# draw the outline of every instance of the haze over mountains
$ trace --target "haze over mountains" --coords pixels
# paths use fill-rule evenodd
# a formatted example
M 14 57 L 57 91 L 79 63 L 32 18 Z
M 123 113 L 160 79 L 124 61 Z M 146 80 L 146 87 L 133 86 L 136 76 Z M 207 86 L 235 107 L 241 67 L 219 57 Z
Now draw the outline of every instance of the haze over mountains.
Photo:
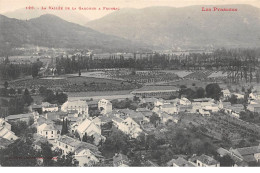
M 52 15 L 43 15 L 37 18 L 31 19 L 26 21 L 8 18 L 0 14 L 0 40 L 2 49 L 5 45 L 9 45 L 9 47 L 20 47 L 26 44 L 33 45 L 49 47 L 66 48 L 75 48 L 96 49 L 100 49 L 108 51 L 133 50 L 137 50 L 143 47 L 142 46 L 127 40 L 114 36 L 103 34 L 92 29 L 68 22 L 56 16 Z
M 85 25 L 89 20 L 87 17 L 76 11 L 72 11 L 56 10 L 47 10 L 49 9 L 43 10 L 27 10 L 24 8 L 20 9 L 18 9 L 14 11 L 4 13 L 3 15 L 7 16 L 6 17 L 18 19 L 23 20 L 28 20 L 34 18 L 40 17 L 41 15 L 48 14 L 52 14 L 57 16 L 69 22 L 76 23 L 76 24 Z
M 0 15 L 0 49 L 4 50 L 8 47 L 21 47 L 24 45 L 32 45 L 63 48 L 71 48 L 100 49 L 104 51 L 132 51 L 152 49 L 174 49 L 178 48 L 187 49 L 198 49 L 211 47 L 215 48 L 222 47 L 259 47 L 260 43 L 260 9 L 249 5 L 226 5 L 216 7 L 223 8 L 237 8 L 238 12 L 205 12 L 201 11 L 201 6 L 192 6 L 180 8 L 168 7 L 152 7 L 141 9 L 122 9 L 105 16 L 102 18 L 88 22 L 85 27 L 74 23 L 71 23 L 53 15 L 44 15 L 37 17 L 40 13 L 32 13 L 32 14 L 21 12 L 20 18 L 33 18 L 29 20 L 21 20 L 10 18 Z M 19 18 L 19 10 L 16 14 L 16 18 Z M 203 6 L 207 8 L 213 6 Z M 9 12 L 8 16 L 13 15 Z
M 260 9 L 249 5 L 224 5 L 216 7 L 223 8 L 237 8 L 238 12 L 203 12 L 201 6 L 192 6 L 180 8 L 168 7 L 152 7 L 141 9 L 124 9 L 110 14 L 100 19 L 89 22 L 86 26 L 98 31 L 108 34 L 114 35 L 131 40 L 139 41 L 151 45 L 163 48 L 174 48 L 179 47 L 184 48 L 215 47 L 255 47 L 259 46 L 260 40 Z M 205 7 L 214 7 L 212 6 L 203 6 Z

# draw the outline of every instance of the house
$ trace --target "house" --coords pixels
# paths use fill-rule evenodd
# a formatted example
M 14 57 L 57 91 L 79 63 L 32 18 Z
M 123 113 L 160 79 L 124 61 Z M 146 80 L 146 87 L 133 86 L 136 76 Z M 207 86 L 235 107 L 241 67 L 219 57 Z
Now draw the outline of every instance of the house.
M 124 120 L 119 118 L 114 119 L 113 117 L 113 121 L 116 127 L 123 132 L 133 138 L 137 138 L 142 131 L 142 129 L 141 129 L 139 124 L 135 122 L 132 118 L 129 117 Z
M 226 155 L 230 155 L 231 153 L 227 150 L 221 147 L 217 149 L 217 153 L 218 153 L 220 157 L 224 157 Z
M 214 100 L 215 99 L 207 98 L 202 98 L 198 99 L 193 99 L 192 104 L 192 112 L 199 112 L 200 109 L 205 109 L 208 105 L 208 107 L 211 106 L 215 105 Z
M 160 110 L 169 114 L 173 114 L 178 113 L 178 110 L 176 105 L 174 104 L 166 104 L 161 106 L 160 105 Z
M 153 114 L 154 113 L 150 110 L 146 108 L 138 108 L 137 107 L 136 112 L 141 112 L 146 118 L 150 118 Z
M 101 140 L 105 140 L 105 136 L 104 138 L 101 134 L 101 123 L 94 123 L 96 122 L 89 119 L 87 117 L 83 122 L 79 123 L 79 125 L 74 129 L 79 133 L 81 140 L 85 134 L 88 136 L 93 136 L 94 138 L 94 144 L 98 145 L 100 141 Z
M 31 118 L 34 118 L 34 115 L 35 117 L 37 113 L 35 111 L 34 113 L 18 114 L 14 115 L 10 115 L 6 117 L 5 116 L 5 120 L 7 120 L 9 122 L 23 121 L 27 122 L 28 125 Z
M 63 155 L 67 155 L 69 153 L 75 153 L 74 156 L 75 160 L 77 160 L 79 166 L 92 166 L 99 162 L 103 159 L 103 157 L 97 147 L 91 144 L 84 142 L 78 140 L 65 135 L 63 135 L 54 142 L 56 143 L 52 143 L 56 146 L 55 147 L 61 150 Z
M 180 100 L 179 98 L 178 104 L 181 105 L 187 105 L 185 106 L 191 105 L 191 101 L 184 97 L 183 96 Z
M 242 161 L 244 160 L 239 157 L 233 154 L 228 150 L 225 149 L 221 147 L 218 149 L 217 148 L 217 152 L 220 157 L 223 157 L 227 155 L 231 157 L 231 158 L 234 162 L 234 166 L 233 164 L 234 167 L 238 166 L 240 167 L 245 166 L 249 166 L 245 163 L 247 162 Z
M 81 114 L 85 117 L 88 117 L 88 105 L 86 101 L 78 100 L 74 100 L 76 101 L 68 101 L 64 103 L 61 107 L 61 111 L 66 112 L 68 112 L 72 110 L 75 110 L 79 113 L 77 114 Z
M 42 114 L 42 106 L 40 105 L 34 104 L 30 106 L 30 111 L 33 112 L 39 112 L 37 113 Z
M 89 109 L 98 109 L 98 100 L 87 100 L 87 102 Z
M 253 162 L 259 162 L 260 160 L 260 145 L 256 146 L 240 148 L 235 148 L 237 149 L 230 148 L 229 152 L 231 153 L 231 156 L 235 156 L 248 163 Z
M 260 113 L 260 104 L 250 104 L 247 106 L 247 110 L 252 111 L 250 112 L 255 112 Z
M 1 127 L 0 128 L 0 137 L 6 139 L 10 141 L 14 141 L 19 138 L 13 133 L 15 132 L 13 132 L 7 128 L 3 126 Z
M 46 143 L 49 141 L 46 139 L 47 138 L 36 133 L 34 133 L 33 136 L 33 145 L 32 145 L 35 150 L 40 151 L 42 150 L 41 145 L 42 143 Z
M 14 141 L 11 141 L 7 139 L 0 137 L 0 149 L 5 149 L 5 148 L 9 146 L 7 145 L 9 145 Z
M 231 92 L 227 89 L 225 89 L 221 91 L 223 95 L 224 99 L 226 99 L 230 97 L 231 97 Z
M 203 109 L 199 109 L 198 113 L 199 111 L 199 115 L 200 114 L 203 116 L 210 116 L 212 114 L 208 111 Z
M 172 121 L 174 121 L 173 117 L 166 113 L 161 113 L 160 115 L 161 121 L 164 125 L 165 124 L 170 121 L 174 122 Z
M 220 101 L 219 104 L 219 109 L 224 109 L 231 106 L 231 103 L 229 102 L 224 102 Z
M 52 124 L 51 124 L 44 123 L 42 124 L 41 125 L 37 127 L 37 134 L 44 137 L 49 140 L 51 140 L 56 139 L 60 137 L 61 130 L 59 130 Z
M 11 125 L 8 123 L 2 118 L 0 118 L 0 128 L 3 127 L 8 128 L 6 129 L 11 130 Z
M 141 98 L 140 100 L 140 104 L 149 104 L 153 105 L 159 100 L 156 98 L 151 97 L 153 98 Z
M 180 112 L 190 112 L 191 113 L 193 109 L 192 105 L 178 105 L 177 107 L 177 111 Z
M 220 163 L 218 161 L 211 157 L 204 154 L 200 156 L 194 156 L 189 159 L 189 161 L 190 161 L 196 164 L 197 167 L 220 167 Z
M 219 110 L 219 106 L 217 104 L 213 104 L 211 105 L 206 106 L 205 105 L 204 110 L 212 112 L 218 112 Z
M 233 96 L 234 94 L 237 98 L 238 99 L 244 99 L 244 95 L 242 94 L 237 93 L 233 93 Z
M 42 105 L 42 112 L 58 112 L 59 110 L 58 105 L 56 104 L 51 104 L 47 102 L 43 102 Z
M 120 154 L 116 153 L 114 157 L 113 155 L 113 166 L 116 167 L 128 167 L 130 162 L 130 161 L 126 155 L 119 153 Z
M 112 103 L 108 100 L 104 99 L 100 99 L 102 100 L 99 100 L 98 104 L 98 108 L 101 112 L 101 114 L 106 114 L 112 112 Z
M 166 163 L 168 164 L 165 164 L 169 167 L 196 167 L 196 164 L 190 161 L 188 161 L 185 159 L 181 157 L 176 158 L 178 159 L 173 159 Z
M 243 111 L 244 111 L 244 106 L 241 104 L 234 104 L 230 106 L 225 106 L 224 108 L 224 112 L 230 115 L 231 116 L 236 117 L 234 118 L 239 118 L 240 116 L 240 112 Z

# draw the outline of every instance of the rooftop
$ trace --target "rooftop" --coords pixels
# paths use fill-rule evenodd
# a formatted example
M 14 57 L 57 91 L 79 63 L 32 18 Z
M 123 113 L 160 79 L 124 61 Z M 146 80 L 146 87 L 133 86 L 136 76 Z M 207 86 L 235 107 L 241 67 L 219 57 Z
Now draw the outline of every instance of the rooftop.
M 252 146 L 254 147 L 250 147 L 238 148 L 236 149 L 242 156 L 247 155 L 258 153 L 260 153 L 260 146 Z
M 26 114 L 22 114 L 10 115 L 6 117 L 6 120 L 11 120 L 20 119 L 33 117 L 33 113 L 28 113 Z

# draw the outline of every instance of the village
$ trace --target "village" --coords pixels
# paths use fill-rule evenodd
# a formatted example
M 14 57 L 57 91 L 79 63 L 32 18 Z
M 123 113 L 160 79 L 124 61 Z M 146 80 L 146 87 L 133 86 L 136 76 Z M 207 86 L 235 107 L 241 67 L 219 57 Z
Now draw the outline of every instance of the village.
M 5 153 L 9 147 L 18 147 L 19 143 L 25 143 L 30 140 L 30 145 L 37 154 L 33 156 L 19 155 L 1 155 L 1 165 L 7 165 L 21 157 L 32 157 L 36 165 L 50 166 L 61 163 L 65 166 L 112 166 L 116 167 L 133 166 L 207 167 L 232 166 L 251 166 L 258 165 L 260 160 L 260 147 L 259 142 L 260 120 L 249 119 L 260 114 L 260 91 L 258 87 L 244 88 L 240 91 L 231 91 L 227 88 L 221 88 L 217 83 L 209 83 L 205 88 L 200 87 L 193 89 L 196 96 L 191 97 L 190 91 L 192 86 L 147 85 L 133 90 L 127 98 L 123 97 L 115 99 L 104 95 L 94 99 L 88 99 L 83 97 L 73 98 L 67 97 L 62 102 L 52 103 L 45 101 L 40 103 L 35 101 L 28 105 L 28 113 L 2 116 L 0 120 L 0 136 L 1 152 Z

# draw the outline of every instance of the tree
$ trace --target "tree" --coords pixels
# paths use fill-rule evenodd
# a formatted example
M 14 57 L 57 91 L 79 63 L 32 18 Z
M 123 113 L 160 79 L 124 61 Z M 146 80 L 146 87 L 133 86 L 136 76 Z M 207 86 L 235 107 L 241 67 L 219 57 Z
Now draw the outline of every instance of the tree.
M 68 123 L 67 118 L 65 121 L 63 117 L 62 127 L 61 134 L 62 135 L 69 133 L 68 132 L 68 125 L 67 127 Z
M 233 167 L 235 163 L 233 159 L 228 155 L 225 155 L 219 159 L 220 163 L 220 166 L 223 167 Z
M 75 131 L 75 137 L 80 140 L 81 140 L 80 136 L 78 132 L 79 131 Z
M 121 131 L 115 128 L 112 128 L 110 135 L 108 136 L 106 140 L 103 144 L 101 148 L 101 150 L 105 155 L 105 152 L 108 152 L 114 155 L 114 153 L 121 153 L 125 154 L 130 151 L 130 147 L 131 147 L 129 140 L 130 140 L 128 135 L 127 135 Z
M 38 77 L 39 68 L 37 63 L 33 63 L 32 68 L 32 77 L 34 78 Z
M 88 142 L 88 138 L 87 133 L 85 133 L 82 138 L 83 143 L 84 142 Z
M 237 102 L 238 100 L 236 95 L 232 94 L 230 98 L 227 100 L 232 104 L 237 104 Z
M 59 157 L 58 158 L 56 163 L 54 163 L 54 166 L 58 166 L 60 167 L 64 166 L 67 167 L 76 166 L 76 165 L 73 160 L 73 158 L 74 154 L 70 152 L 68 153 L 69 154 L 63 155 Z
M 11 126 L 11 131 L 12 131 L 18 136 L 23 136 L 21 135 L 25 132 L 23 131 L 28 128 L 28 126 L 26 122 L 24 121 L 18 121 L 14 122 L 10 122 Z
M 63 93 L 57 93 L 56 96 L 57 102 L 60 104 L 62 104 L 66 102 L 68 98 L 67 94 Z
M 221 95 L 221 90 L 218 84 L 216 83 L 211 83 L 213 84 L 209 84 L 207 85 L 205 91 L 206 89 L 206 96 L 212 98 L 216 100 L 220 100 L 219 99 Z
M 41 148 L 42 152 L 41 154 L 43 155 L 41 155 L 43 159 L 43 165 L 46 166 L 53 166 L 53 159 L 52 161 L 53 157 L 53 154 L 51 149 L 51 145 L 47 142 L 48 143 L 41 143 Z
M 10 95 L 15 95 L 16 93 L 15 89 L 11 88 L 10 88 L 8 92 Z
M 160 117 L 155 113 L 152 113 L 154 114 L 150 117 L 150 121 L 156 128 L 157 125 L 160 121 Z
M 92 135 L 88 138 L 87 142 L 93 144 L 94 144 L 95 139 L 93 135 Z
M 33 101 L 32 97 L 31 97 L 29 92 L 27 88 L 26 88 L 24 92 L 23 97 L 25 104 L 30 105 Z
M 13 143 L 8 146 L 7 148 L 3 149 L 0 150 L 0 165 L 3 166 L 13 166 L 17 167 L 18 166 L 23 167 L 27 166 L 29 167 L 38 165 L 37 164 L 37 159 L 36 161 L 37 155 L 37 153 L 32 146 L 32 142 L 29 138 L 25 138 L 25 139 L 20 138 Z
M 4 83 L 4 88 L 7 89 L 9 85 L 9 84 L 6 80 Z
M 201 88 L 198 88 L 196 92 L 197 98 L 204 98 L 205 96 L 205 90 L 204 89 L 200 87 Z

